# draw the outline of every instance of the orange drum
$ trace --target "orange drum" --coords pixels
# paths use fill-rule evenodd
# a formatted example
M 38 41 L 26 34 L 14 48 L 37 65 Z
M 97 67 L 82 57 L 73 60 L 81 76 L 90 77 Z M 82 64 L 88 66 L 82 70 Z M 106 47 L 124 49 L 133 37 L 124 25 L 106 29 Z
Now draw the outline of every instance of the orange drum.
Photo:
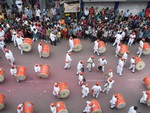
M 17 72 L 16 76 L 17 80 L 22 81 L 26 79 L 26 67 L 24 66 L 18 66 L 17 68 Z
M 79 38 L 77 38 L 73 39 L 74 42 L 74 46 L 73 51 L 76 51 L 77 52 L 82 50 L 82 47 L 81 42 Z
M 116 108 L 121 109 L 125 107 L 126 105 L 125 101 L 122 95 L 120 94 L 115 94 L 115 96 L 117 96 Z
M 62 101 L 60 101 L 56 103 L 57 113 L 68 113 L 68 111 L 64 102 Z
M 98 45 L 99 51 L 99 53 L 104 53 L 106 50 L 105 43 L 103 41 L 99 41 Z
M 40 70 L 40 74 L 38 76 L 41 78 L 48 78 L 49 74 L 49 72 L 50 66 L 48 65 L 41 65 Z
M 91 113 L 102 113 L 102 111 L 98 101 L 96 100 L 91 100 L 91 104 L 92 102 L 94 106 L 93 108 L 92 106 Z
M 3 68 L 0 67 L 0 82 L 3 82 L 4 80 L 4 73 L 5 73 Z
M 5 98 L 4 94 L 0 94 L 0 110 L 4 109 L 5 106 L 4 105 L 5 101 L 4 103 L 5 100 Z
M 143 79 L 143 80 L 148 90 L 149 88 L 150 90 L 150 76 L 148 76 Z
M 150 106 L 150 90 L 148 90 L 147 92 L 146 90 L 147 98 L 147 106 Z
M 50 46 L 48 44 L 44 44 L 42 47 L 42 57 L 48 57 L 50 52 Z
M 145 64 L 140 57 L 136 57 L 135 59 L 136 67 L 137 70 L 141 70 L 144 69 L 145 65 Z
M 24 104 L 22 105 L 24 105 L 23 109 L 23 113 L 34 113 L 33 106 L 33 104 L 31 102 L 27 101 L 28 102 L 24 102 Z
M 59 82 L 59 86 L 60 90 L 59 94 L 60 98 L 65 98 L 69 96 L 70 92 L 68 88 L 68 84 L 64 82 Z
M 125 52 L 129 51 L 128 48 L 128 46 L 123 44 L 121 44 L 121 48 L 119 54 L 119 55 L 121 58 L 124 53 Z
M 22 45 L 21 45 L 23 49 L 23 51 L 27 52 L 31 51 L 32 47 L 32 39 L 28 38 L 24 38 L 24 41 Z
M 150 54 L 150 45 L 148 43 L 144 43 L 143 50 L 143 54 L 146 55 Z

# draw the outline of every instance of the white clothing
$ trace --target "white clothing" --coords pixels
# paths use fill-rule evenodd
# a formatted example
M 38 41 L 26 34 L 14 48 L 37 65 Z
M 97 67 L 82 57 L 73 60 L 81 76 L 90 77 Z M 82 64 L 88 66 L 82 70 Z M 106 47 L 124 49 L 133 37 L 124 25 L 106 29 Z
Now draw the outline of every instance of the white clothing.
M 103 73 L 104 71 L 105 65 L 107 64 L 107 60 L 105 58 L 104 61 L 101 57 L 98 61 L 98 66 L 101 66 L 102 68 Z
M 84 79 L 83 75 L 80 75 L 80 73 L 78 77 L 79 81 L 79 82 L 80 87 L 83 83 L 83 79 Z
M 128 37 L 130 37 L 128 42 L 128 46 L 132 46 L 133 43 L 136 37 L 137 36 L 132 34 Z
M 4 42 L 4 37 L 5 33 L 2 29 L 2 31 L 0 31 L 0 36 Z
M 98 98 L 100 91 L 102 91 L 101 86 L 94 85 L 92 88 L 93 92 L 93 97 Z
M 117 107 L 116 106 L 117 99 L 113 94 L 111 101 L 110 99 L 111 108 Z
M 72 52 L 74 47 L 74 43 L 73 39 L 69 39 L 69 43 L 70 49 L 68 52 Z
M 124 66 L 128 58 L 128 54 L 125 52 L 124 51 L 122 58 L 126 59 L 124 61 Z
M 56 106 L 50 106 L 51 112 L 53 113 L 57 113 L 56 110 Z
M 82 85 L 82 98 L 87 97 L 89 93 L 89 88 L 84 85 Z
M 134 111 L 134 106 L 132 106 L 131 108 L 130 106 L 128 113 L 137 113 L 135 109 Z
M 121 46 L 118 44 L 116 48 L 115 56 L 118 57 L 119 51 L 120 53 Z
M 16 68 L 11 68 L 10 71 L 11 75 L 12 75 L 16 76 L 17 72 L 17 68 L 15 67 Z
M 4 53 L 5 53 L 4 48 L 5 44 L 4 41 L 0 41 L 0 50 L 1 48 Z
M 38 44 L 38 49 L 39 57 L 42 57 L 42 45 Z
M 119 75 L 123 75 L 122 74 L 124 63 L 124 61 L 120 60 L 122 59 L 119 59 L 117 68 L 117 72 Z
M 16 40 L 18 47 L 19 50 L 20 48 L 21 54 L 23 54 L 23 50 L 21 45 L 23 44 L 23 37 L 18 38 L 17 36 Z
M 84 12 L 84 13 L 87 17 L 89 14 L 89 9 L 85 9 Z
M 37 72 L 35 73 L 40 72 L 40 65 L 36 66 L 34 66 L 34 71 Z
M 92 71 L 92 67 L 95 67 L 94 59 L 90 57 L 87 61 L 87 69 L 90 71 Z
M 67 52 L 65 60 L 65 64 L 64 68 L 67 69 L 65 68 L 70 68 L 71 66 L 71 61 L 72 61 L 71 57 Z
M 147 96 L 146 91 L 143 91 L 143 95 L 140 100 L 140 103 L 142 103 L 146 104 L 147 103 L 147 99 L 148 95 Z
M 9 49 L 8 52 L 5 52 L 5 56 L 11 65 L 13 65 L 13 64 L 15 61 L 13 54 Z
M 15 4 L 16 4 L 17 7 L 19 12 L 23 11 L 22 10 L 22 6 L 23 8 L 22 4 L 22 0 L 16 0 Z
M 87 105 L 83 111 L 83 112 L 90 113 L 91 113 L 91 108 L 95 106 L 91 106 L 88 104 L 92 103 L 90 101 L 86 101 L 86 103 Z
M 113 76 L 113 72 L 109 72 L 108 75 L 108 76 L 112 78 Z
M 95 41 L 94 42 L 94 53 L 97 53 L 97 55 L 101 55 L 100 54 L 98 50 L 99 49 L 98 46 L 99 44 L 97 40 Z
M 129 69 L 132 69 L 132 72 L 135 72 L 135 68 L 136 64 L 135 63 L 135 59 L 131 58 L 130 62 L 130 66 Z
M 40 9 L 36 9 L 36 16 L 39 17 L 41 16 L 41 12 Z
M 16 43 L 17 33 L 14 31 L 12 35 L 12 40 L 14 44 L 15 47 L 16 45 Z
M 84 66 L 81 62 L 80 60 L 77 65 L 77 70 L 76 74 L 79 74 L 82 70 L 83 67 L 84 69 Z
M 21 109 L 18 109 L 17 107 L 17 113 L 22 113 L 23 111 L 23 104 L 21 104 L 17 105 L 21 107 Z
M 120 34 L 116 34 L 115 37 L 116 37 L 115 41 L 113 45 L 114 47 L 117 43 L 118 45 L 122 39 L 122 35 Z
M 139 42 L 139 46 L 140 45 L 137 52 L 139 58 L 141 55 L 142 55 L 144 43 L 142 40 Z
M 53 93 L 54 96 L 58 96 L 59 94 L 60 89 L 59 86 L 57 87 L 54 86 Z
M 109 78 L 107 82 L 105 85 L 108 85 L 106 86 L 105 87 L 103 91 L 104 93 L 105 91 L 108 95 L 109 90 L 113 87 L 111 86 L 116 82 L 113 80 L 110 82 Z

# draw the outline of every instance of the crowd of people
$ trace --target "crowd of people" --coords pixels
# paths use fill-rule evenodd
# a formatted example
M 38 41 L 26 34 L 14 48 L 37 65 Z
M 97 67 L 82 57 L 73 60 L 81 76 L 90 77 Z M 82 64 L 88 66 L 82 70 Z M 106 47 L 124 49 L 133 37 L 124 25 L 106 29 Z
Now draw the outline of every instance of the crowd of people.
M 65 64 L 64 69 L 68 69 L 71 68 L 71 60 L 72 62 L 71 53 L 74 47 L 73 40 L 74 38 L 85 39 L 89 39 L 91 43 L 94 43 L 94 54 L 101 55 L 98 51 L 98 43 L 100 40 L 106 43 L 110 43 L 114 46 L 117 45 L 115 55 L 117 58 L 119 53 L 121 44 L 126 44 L 130 47 L 137 42 L 140 43 L 139 49 L 137 53 L 141 58 L 143 44 L 145 41 L 150 43 L 150 14 L 147 18 L 145 15 L 145 10 L 143 9 L 138 15 L 134 15 L 128 10 L 124 12 L 108 8 L 104 8 L 100 11 L 96 8 L 93 7 L 89 8 L 81 9 L 78 13 L 77 18 L 66 17 L 62 17 L 60 4 L 58 0 L 50 10 L 46 9 L 40 10 L 38 6 L 32 7 L 27 6 L 24 4 L 20 5 L 19 6 L 17 2 L 11 9 L 8 7 L 4 7 L 4 10 L 0 14 L 0 47 L 3 51 L 7 59 L 11 66 L 11 70 L 10 71 L 12 75 L 16 75 L 16 67 L 14 64 L 15 60 L 11 51 L 7 47 L 6 43 L 12 43 L 16 46 L 21 50 L 21 55 L 23 52 L 21 45 L 25 37 L 29 37 L 34 41 L 40 40 L 41 41 L 38 45 L 39 55 L 41 58 L 41 46 L 43 41 L 52 45 L 57 46 L 58 42 L 59 44 L 63 38 L 64 40 L 69 39 L 70 48 L 66 55 Z M 99 82 L 96 82 L 92 89 L 92 94 L 94 98 L 98 98 L 100 92 L 108 93 L 112 87 L 115 82 L 112 78 L 113 78 L 113 72 L 111 68 L 108 73 L 105 77 L 106 79 L 106 83 L 103 90 L 102 90 Z M 88 84 L 84 76 L 84 61 L 80 60 L 77 65 L 77 70 L 76 74 L 78 75 L 79 84 L 82 89 L 82 98 L 87 97 L 90 92 Z M 128 51 L 123 54 L 122 58 L 119 59 L 117 69 L 117 74 L 122 75 L 123 68 L 125 64 L 128 57 L 129 52 Z M 103 73 L 106 65 L 107 65 L 107 61 L 105 57 L 103 57 L 98 60 L 97 71 L 102 70 Z M 88 71 L 91 72 L 93 67 L 95 67 L 94 58 L 92 54 L 87 61 L 87 67 Z M 135 72 L 135 55 L 131 59 L 131 64 L 129 69 L 132 69 L 132 72 Z M 53 94 L 58 97 L 59 88 L 57 83 L 54 83 L 54 89 Z M 90 113 L 90 110 L 93 105 L 90 105 L 90 102 L 87 101 L 87 106 L 83 112 Z M 133 113 L 137 110 L 137 106 L 132 106 L 127 113 Z M 17 107 L 18 113 L 21 113 L 22 109 L 22 104 Z M 114 96 L 110 103 L 114 103 L 116 100 Z M 35 68 L 35 72 L 39 72 L 40 68 L 39 70 L 38 64 L 36 70 Z M 114 108 L 114 104 L 112 104 L 111 108 Z M 140 102 L 142 103 L 142 98 Z

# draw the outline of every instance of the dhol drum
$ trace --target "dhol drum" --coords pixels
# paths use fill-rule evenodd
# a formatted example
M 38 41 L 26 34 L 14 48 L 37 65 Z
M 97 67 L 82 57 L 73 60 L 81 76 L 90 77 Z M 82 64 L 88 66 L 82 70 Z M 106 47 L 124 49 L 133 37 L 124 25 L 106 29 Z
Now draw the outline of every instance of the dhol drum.
M 65 82 L 59 82 L 59 86 L 60 90 L 59 95 L 60 98 L 65 98 L 69 96 L 70 92 L 68 88 L 68 84 Z
M 125 101 L 122 95 L 120 94 L 115 94 L 116 98 L 117 96 L 116 108 L 121 109 L 125 107 L 126 105 Z
M 93 108 L 92 106 L 91 113 L 102 113 L 102 112 L 99 102 L 96 100 L 91 100 L 91 104 L 92 102 L 94 106 Z
M 22 81 L 26 79 L 26 67 L 24 66 L 18 66 L 17 68 L 17 72 L 16 76 L 17 80 Z
M 143 50 L 143 54 L 146 55 L 150 54 L 150 45 L 148 43 L 144 43 Z
M 41 65 L 40 69 L 40 73 L 39 73 L 38 77 L 43 78 L 48 78 L 49 74 L 50 66 L 45 64 L 46 65 Z
M 143 70 L 145 66 L 145 64 L 140 57 L 136 57 L 135 59 L 136 67 L 137 70 Z
M 4 94 L 0 94 L 0 110 L 3 110 L 5 106 L 4 103 L 5 105 L 5 98 Z
M 42 47 L 42 57 L 46 57 L 44 58 L 49 57 L 50 51 L 50 46 L 48 44 L 44 44 Z
M 146 90 L 147 98 L 147 106 L 150 106 L 150 90 L 148 90 L 147 92 Z
M 104 42 L 103 41 L 99 41 L 98 46 L 99 50 L 98 48 L 99 52 L 100 53 L 104 53 L 106 51 L 106 47 Z
M 143 80 L 148 90 L 149 88 L 150 90 L 150 76 L 148 76 L 143 79 Z
M 3 68 L 0 67 L 0 82 L 3 82 L 4 80 L 4 73 L 5 73 Z
M 121 48 L 119 54 L 119 55 L 121 58 L 124 53 L 125 52 L 129 51 L 128 48 L 128 46 L 123 44 L 121 44 Z
M 79 38 L 77 38 L 73 39 L 74 42 L 74 46 L 73 51 L 78 52 L 82 50 L 82 46 L 81 42 Z
M 64 102 L 62 101 L 60 101 L 56 103 L 57 113 L 68 113 L 68 111 Z
M 23 51 L 27 52 L 31 51 L 32 47 L 32 39 L 28 38 L 24 38 L 24 41 L 22 45 L 21 45 L 23 49 Z
M 23 113 L 34 113 L 33 106 L 33 104 L 31 102 L 28 101 L 24 102 L 23 106 L 24 104 L 23 109 Z

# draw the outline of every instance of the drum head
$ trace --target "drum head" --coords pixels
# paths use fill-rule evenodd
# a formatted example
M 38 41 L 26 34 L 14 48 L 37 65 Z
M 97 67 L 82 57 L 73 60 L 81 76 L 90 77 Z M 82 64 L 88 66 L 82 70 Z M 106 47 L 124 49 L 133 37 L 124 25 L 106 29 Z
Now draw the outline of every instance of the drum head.
M 60 96 L 59 94 L 60 98 L 65 98 L 69 96 L 70 92 L 70 91 L 66 89 L 67 90 L 64 90 L 60 91 Z
M 91 113 L 102 113 L 102 111 L 100 110 L 95 110 Z
M 4 109 L 4 104 L 0 104 L 0 110 Z
M 0 75 L 0 82 L 3 82 L 4 80 L 4 76 Z
M 48 75 L 44 74 L 45 73 L 41 73 L 37 76 L 40 78 L 48 78 Z
M 144 69 L 145 65 L 145 63 L 143 62 L 138 62 L 136 65 L 136 69 L 139 70 L 140 70 Z
M 46 57 L 45 58 L 49 57 L 49 53 L 46 52 L 42 52 L 42 57 Z
M 146 55 L 150 54 L 150 48 L 149 48 L 145 50 L 143 50 L 143 54 Z
M 126 103 L 121 103 L 119 104 L 118 104 L 117 108 L 120 109 L 124 108 L 126 105 Z
M 26 79 L 26 76 L 24 75 L 20 75 L 16 76 L 17 78 L 17 80 L 22 81 Z
M 82 50 L 82 45 L 80 43 L 79 45 L 75 45 L 73 49 L 73 51 L 77 52 Z
M 58 112 L 59 113 L 68 113 L 68 111 L 69 110 L 63 109 Z
M 106 51 L 106 47 L 100 47 L 99 49 L 99 53 L 104 53 Z
M 27 43 L 23 43 L 21 46 L 23 50 L 23 51 L 27 52 L 31 51 L 31 45 Z

